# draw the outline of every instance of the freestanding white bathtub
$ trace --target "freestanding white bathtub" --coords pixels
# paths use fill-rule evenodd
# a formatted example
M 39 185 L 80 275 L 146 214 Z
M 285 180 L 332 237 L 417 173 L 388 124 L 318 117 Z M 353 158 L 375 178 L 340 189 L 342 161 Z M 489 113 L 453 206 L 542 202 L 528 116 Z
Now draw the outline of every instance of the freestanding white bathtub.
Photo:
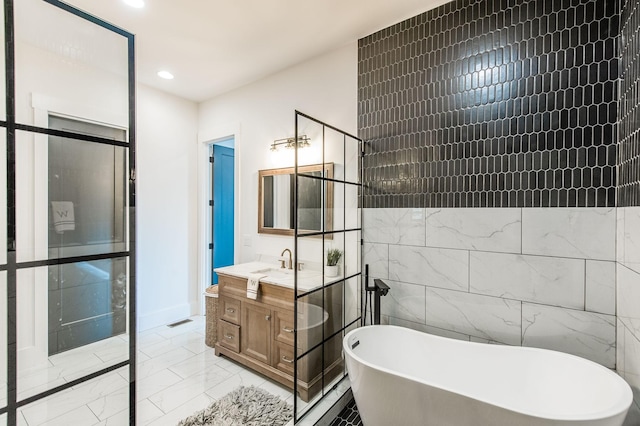
M 417 425 L 450 426 L 536 426 L 540 425 L 621 426 L 632 401 L 632 393 L 628 384 L 615 373 L 598 364 L 576 356 L 549 350 L 468 342 L 445 338 L 395 326 L 367 326 L 352 331 L 344 337 L 343 346 L 352 389 L 364 426 Z

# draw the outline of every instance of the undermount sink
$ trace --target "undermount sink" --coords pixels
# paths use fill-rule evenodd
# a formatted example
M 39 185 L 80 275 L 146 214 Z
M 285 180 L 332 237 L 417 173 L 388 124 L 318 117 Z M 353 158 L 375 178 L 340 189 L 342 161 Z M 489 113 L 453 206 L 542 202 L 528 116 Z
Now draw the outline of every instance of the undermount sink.
M 279 268 L 266 268 L 250 272 L 253 274 L 263 274 L 267 276 L 276 277 L 293 277 L 294 272 L 293 269 Z

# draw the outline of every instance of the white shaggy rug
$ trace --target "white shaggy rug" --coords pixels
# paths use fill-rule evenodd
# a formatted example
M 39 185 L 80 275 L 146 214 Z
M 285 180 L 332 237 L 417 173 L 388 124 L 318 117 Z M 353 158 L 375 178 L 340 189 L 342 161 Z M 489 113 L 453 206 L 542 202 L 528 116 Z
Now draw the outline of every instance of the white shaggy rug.
M 231 392 L 220 399 L 212 403 L 205 409 L 200 411 L 181 421 L 177 426 L 283 426 L 292 418 L 293 410 L 291 406 L 278 397 L 252 385 L 251 387 L 240 387 Z

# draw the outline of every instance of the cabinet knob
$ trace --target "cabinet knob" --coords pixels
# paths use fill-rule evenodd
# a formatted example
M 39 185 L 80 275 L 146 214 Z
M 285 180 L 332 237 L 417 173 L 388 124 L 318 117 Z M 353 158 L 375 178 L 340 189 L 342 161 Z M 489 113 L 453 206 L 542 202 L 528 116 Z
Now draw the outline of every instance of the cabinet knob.
M 270 315 L 266 315 L 265 318 L 265 320 L 270 321 Z
M 235 311 L 235 309 L 233 308 L 226 308 L 226 311 L 230 313 L 234 313 Z
M 229 334 L 228 334 L 224 336 L 226 337 L 224 338 L 231 340 L 232 340 L 234 336 Z
M 288 333 L 292 333 L 295 331 L 291 328 L 283 327 L 283 331 Z

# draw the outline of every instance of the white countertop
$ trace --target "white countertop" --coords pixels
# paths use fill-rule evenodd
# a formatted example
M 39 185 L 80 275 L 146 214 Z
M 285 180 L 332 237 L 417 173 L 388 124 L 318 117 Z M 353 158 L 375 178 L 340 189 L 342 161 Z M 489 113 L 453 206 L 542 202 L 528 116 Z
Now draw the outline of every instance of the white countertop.
M 260 282 L 291 288 L 294 288 L 294 270 L 282 269 L 278 263 L 256 262 L 249 262 L 214 269 L 214 272 L 233 276 L 248 279 L 250 274 L 259 273 L 264 275 Z M 305 270 L 298 271 L 298 291 L 307 292 L 323 286 L 323 277 L 320 271 Z M 339 276 L 337 277 L 324 277 L 324 285 L 343 278 Z

